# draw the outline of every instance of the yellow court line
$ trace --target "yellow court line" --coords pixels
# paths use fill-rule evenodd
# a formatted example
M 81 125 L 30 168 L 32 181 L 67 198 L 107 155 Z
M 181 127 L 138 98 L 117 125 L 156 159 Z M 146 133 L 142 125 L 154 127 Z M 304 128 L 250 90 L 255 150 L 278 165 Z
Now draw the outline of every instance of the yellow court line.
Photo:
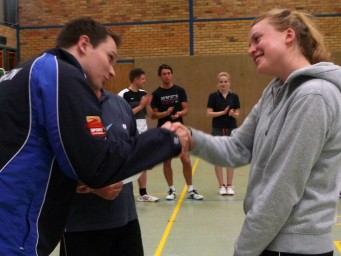
M 185 184 L 177 204 L 173 212 L 166 228 L 159 244 L 154 256 L 160 256 L 163 249 L 165 245 L 167 239 L 177 215 L 187 191 L 187 184 Z M 197 158 L 192 169 L 192 175 L 194 175 L 194 173 L 198 164 L 199 160 L 198 158 Z
M 341 252 L 341 241 L 334 241 L 334 244 L 337 249 L 340 254 Z

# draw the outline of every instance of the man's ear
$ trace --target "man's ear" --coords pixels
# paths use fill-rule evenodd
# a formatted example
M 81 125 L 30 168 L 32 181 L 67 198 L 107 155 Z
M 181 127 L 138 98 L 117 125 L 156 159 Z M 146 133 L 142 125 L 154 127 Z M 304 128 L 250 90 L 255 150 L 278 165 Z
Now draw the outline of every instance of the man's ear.
M 89 46 L 91 46 L 91 43 L 89 37 L 85 35 L 81 35 L 77 43 L 77 47 L 80 54 L 85 54 L 86 51 Z

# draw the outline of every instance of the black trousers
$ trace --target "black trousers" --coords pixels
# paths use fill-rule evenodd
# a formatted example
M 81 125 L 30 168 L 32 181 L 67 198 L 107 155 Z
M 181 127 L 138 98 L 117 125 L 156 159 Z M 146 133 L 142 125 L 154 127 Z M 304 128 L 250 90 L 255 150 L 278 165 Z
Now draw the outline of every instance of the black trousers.
M 277 252 L 265 250 L 260 256 L 333 256 L 333 251 L 325 253 L 319 254 L 299 254 L 293 253 Z
M 93 231 L 75 232 L 65 232 L 60 243 L 60 256 L 132 256 L 143 256 L 144 254 L 141 233 L 138 219 L 137 219 L 130 222 L 125 226 L 113 229 Z

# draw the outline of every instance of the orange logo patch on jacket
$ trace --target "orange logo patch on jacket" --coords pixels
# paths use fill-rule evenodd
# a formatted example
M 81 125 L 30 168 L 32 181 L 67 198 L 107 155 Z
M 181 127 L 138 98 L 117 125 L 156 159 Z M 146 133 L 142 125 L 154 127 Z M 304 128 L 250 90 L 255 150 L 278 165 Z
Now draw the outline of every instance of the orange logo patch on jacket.
M 86 126 L 89 130 L 91 135 L 94 136 L 106 136 L 106 130 L 101 121 L 100 117 L 98 116 L 86 116 L 87 123 Z

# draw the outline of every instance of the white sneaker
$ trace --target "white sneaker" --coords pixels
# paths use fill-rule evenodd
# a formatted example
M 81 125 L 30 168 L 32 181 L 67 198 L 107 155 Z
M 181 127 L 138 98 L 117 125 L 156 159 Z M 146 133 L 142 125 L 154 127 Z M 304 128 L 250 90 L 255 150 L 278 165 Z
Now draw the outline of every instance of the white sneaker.
M 219 192 L 218 190 L 219 195 L 227 195 L 227 188 L 223 185 L 219 187 Z
M 202 195 L 198 194 L 198 193 L 194 188 L 192 191 L 188 191 L 189 195 L 189 197 L 187 198 L 197 200 L 202 200 L 204 197 Z
M 227 195 L 234 195 L 235 193 L 235 191 L 234 191 L 232 186 L 228 186 L 226 187 Z
M 158 202 L 159 200 L 160 199 L 151 195 L 146 194 L 142 196 L 138 196 L 137 199 L 138 202 Z
M 171 189 L 168 191 L 168 195 L 166 196 L 166 200 L 174 200 L 176 197 L 176 191 Z

